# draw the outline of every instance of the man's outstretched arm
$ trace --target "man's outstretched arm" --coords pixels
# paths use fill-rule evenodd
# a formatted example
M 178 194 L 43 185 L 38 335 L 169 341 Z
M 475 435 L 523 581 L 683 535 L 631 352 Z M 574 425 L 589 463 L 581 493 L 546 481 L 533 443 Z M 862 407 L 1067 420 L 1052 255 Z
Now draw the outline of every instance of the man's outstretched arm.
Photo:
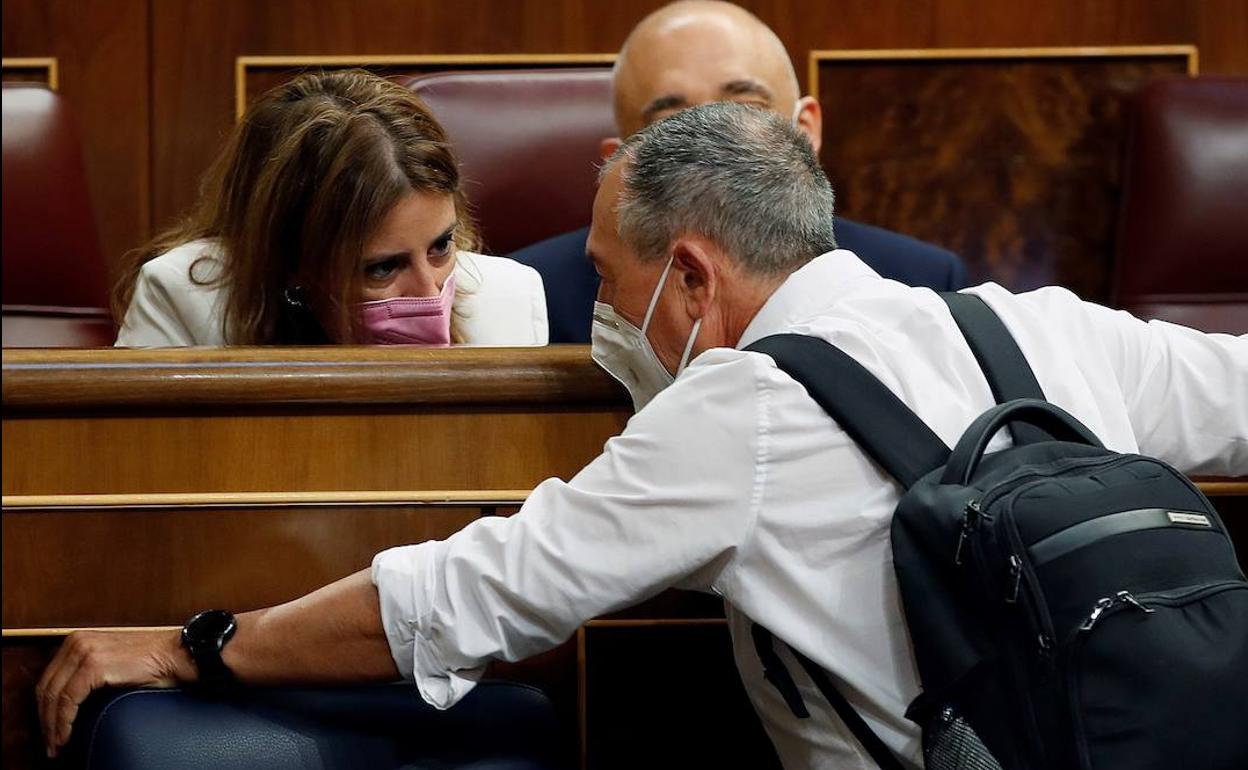
M 288 684 L 390 681 L 399 678 L 382 626 L 377 590 L 366 569 L 286 604 L 238 615 L 236 633 L 224 650 L 222 658 L 240 682 L 251 684 Z M 143 632 L 78 632 L 68 637 L 39 681 L 36 692 L 48 753 L 52 757 L 68 739 L 81 702 L 94 690 L 106 686 L 168 687 L 195 681 L 198 673 L 187 651 L 181 647 L 179 630 Z

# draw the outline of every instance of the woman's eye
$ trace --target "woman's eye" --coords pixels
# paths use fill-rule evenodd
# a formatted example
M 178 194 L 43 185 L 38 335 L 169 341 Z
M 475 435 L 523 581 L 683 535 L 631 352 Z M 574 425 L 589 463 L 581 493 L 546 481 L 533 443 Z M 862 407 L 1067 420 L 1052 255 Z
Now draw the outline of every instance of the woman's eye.
M 383 280 L 392 276 L 400 267 L 399 260 L 395 259 L 387 259 L 378 262 L 372 263 L 366 266 L 365 271 L 368 278 L 374 280 Z
M 454 242 L 453 237 L 448 236 L 433 243 L 429 252 L 431 257 L 444 257 L 450 254 L 454 247 Z

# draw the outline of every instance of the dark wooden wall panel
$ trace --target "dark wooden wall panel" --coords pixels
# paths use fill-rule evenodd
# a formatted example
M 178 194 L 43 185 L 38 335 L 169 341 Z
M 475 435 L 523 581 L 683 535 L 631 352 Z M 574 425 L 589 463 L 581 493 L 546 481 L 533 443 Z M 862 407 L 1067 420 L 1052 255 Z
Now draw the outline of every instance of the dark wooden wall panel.
M 79 0 L 3 0 L 3 56 L 8 57 L 56 57 L 59 67 L 59 90 L 73 105 L 84 139 L 84 156 L 95 221 L 104 252 L 111 260 L 134 246 L 150 227 L 150 172 L 148 155 L 150 122 L 149 0 L 112 0 L 85 4 Z M 55 227 L 55 212 L 48 212 L 48 227 Z
M 53 628 L 132 625 L 177 625 L 204 607 L 229 607 L 240 612 L 283 603 L 369 566 L 376 552 L 407 543 L 446 538 L 482 515 L 479 506 L 398 506 L 154 508 L 136 506 L 96 510 L 5 510 L 3 514 L 3 579 L 15 588 L 3 593 L 3 621 L 6 628 Z
M 234 60 L 239 55 L 550 53 L 608 53 L 616 50 L 633 24 L 664 0 L 621 0 L 611 3 L 588 0 L 462 0 L 453 4 L 435 0 L 274 0 L 260 4 L 244 0 L 115 0 L 86 4 L 72 0 L 3 0 L 3 56 L 57 56 L 61 64 L 62 90 L 76 105 L 85 128 L 88 169 L 104 249 L 113 259 L 168 222 L 194 199 L 197 182 L 233 121 Z M 1026 5 L 979 0 L 752 0 L 742 3 L 771 25 L 784 41 L 804 82 L 807 52 L 811 49 L 1194 44 L 1200 47 L 1202 73 L 1248 75 L 1248 0 L 1049 0 Z
M 818 92 L 827 108 L 822 159 L 837 194 L 837 210 L 847 217 L 897 230 L 952 249 L 966 260 L 972 284 L 992 280 L 1017 291 L 1058 283 L 1091 300 L 1107 300 L 1130 96 L 1153 78 L 1184 75 L 1189 69 L 1186 53 L 1139 50 L 1130 55 L 1092 56 L 890 59 L 830 59 L 817 62 Z
M 345 55 L 555 53 L 600 53 L 616 51 L 635 18 L 662 3 L 524 2 L 387 2 L 379 0 L 349 4 L 325 0 L 276 0 L 257 6 L 247 0 L 229 0 L 208 4 L 187 0 L 160 2 L 153 20 L 154 122 L 161 127 L 154 136 L 154 204 L 157 222 L 167 220 L 195 200 L 195 179 L 207 167 L 233 122 L 234 59 L 241 55 Z M 195 72 L 193 88 L 187 88 L 190 73 Z

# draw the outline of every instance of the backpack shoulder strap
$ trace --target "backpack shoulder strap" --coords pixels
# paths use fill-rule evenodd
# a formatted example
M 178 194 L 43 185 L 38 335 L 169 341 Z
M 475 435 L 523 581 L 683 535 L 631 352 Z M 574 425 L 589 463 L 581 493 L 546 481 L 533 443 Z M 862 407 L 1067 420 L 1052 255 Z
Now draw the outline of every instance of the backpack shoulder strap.
M 932 430 L 873 374 L 834 345 L 814 337 L 796 334 L 780 334 L 762 338 L 744 349 L 772 356 L 778 367 L 803 386 L 812 398 L 839 424 L 856 444 L 907 489 L 929 472 L 945 464 L 951 451 Z M 901 770 L 901 764 L 816 663 L 794 649 L 790 648 L 818 689 L 875 762 L 884 770 Z M 793 713 L 801 719 L 809 716 L 796 685 L 773 647 L 773 635 L 757 622 L 752 629 L 753 640 L 764 669 L 764 677 L 776 687 Z
M 791 651 L 806 671 L 817 688 L 829 702 L 843 722 L 862 745 L 881 770 L 904 770 L 900 761 L 891 751 L 835 686 L 825 671 L 805 655 L 790 647 Z
M 1014 339 L 996 313 L 979 296 L 952 292 L 944 292 L 939 294 L 948 306 L 951 314 L 987 379 L 995 400 L 999 404 L 1018 399 L 1046 400 L 1043 392 L 1030 366 Z M 1009 426 L 1016 445 L 1049 440 L 1047 435 L 1029 425 L 1015 422 Z
M 950 451 L 940 438 L 891 391 L 863 366 L 832 344 L 814 337 L 797 334 L 779 334 L 760 339 L 744 349 L 772 356 L 779 368 L 805 387 L 811 396 L 869 456 L 906 488 L 947 461 Z

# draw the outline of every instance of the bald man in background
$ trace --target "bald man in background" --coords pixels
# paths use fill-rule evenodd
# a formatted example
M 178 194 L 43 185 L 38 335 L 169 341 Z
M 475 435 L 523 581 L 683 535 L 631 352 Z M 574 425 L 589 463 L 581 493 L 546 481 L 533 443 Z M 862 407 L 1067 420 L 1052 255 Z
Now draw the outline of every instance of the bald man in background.
M 619 137 L 603 139 L 601 157 L 609 158 L 623 138 L 682 109 L 711 102 L 737 101 L 789 116 L 818 154 L 822 137 L 822 110 L 815 97 L 800 95 L 797 79 L 787 52 L 775 33 L 748 11 L 731 3 L 706 0 L 684 0 L 667 5 L 647 16 L 631 32 L 621 50 L 613 72 L 614 115 Z M 528 246 L 508 256 L 537 269 L 545 284 L 551 343 L 588 343 L 598 277 L 584 255 L 589 227 Z M 883 276 L 914 286 L 924 286 L 940 291 L 961 289 L 966 283 L 966 271 L 960 259 L 951 252 L 903 235 L 838 217 L 834 226 L 838 246 L 854 252 L 869 266 Z

